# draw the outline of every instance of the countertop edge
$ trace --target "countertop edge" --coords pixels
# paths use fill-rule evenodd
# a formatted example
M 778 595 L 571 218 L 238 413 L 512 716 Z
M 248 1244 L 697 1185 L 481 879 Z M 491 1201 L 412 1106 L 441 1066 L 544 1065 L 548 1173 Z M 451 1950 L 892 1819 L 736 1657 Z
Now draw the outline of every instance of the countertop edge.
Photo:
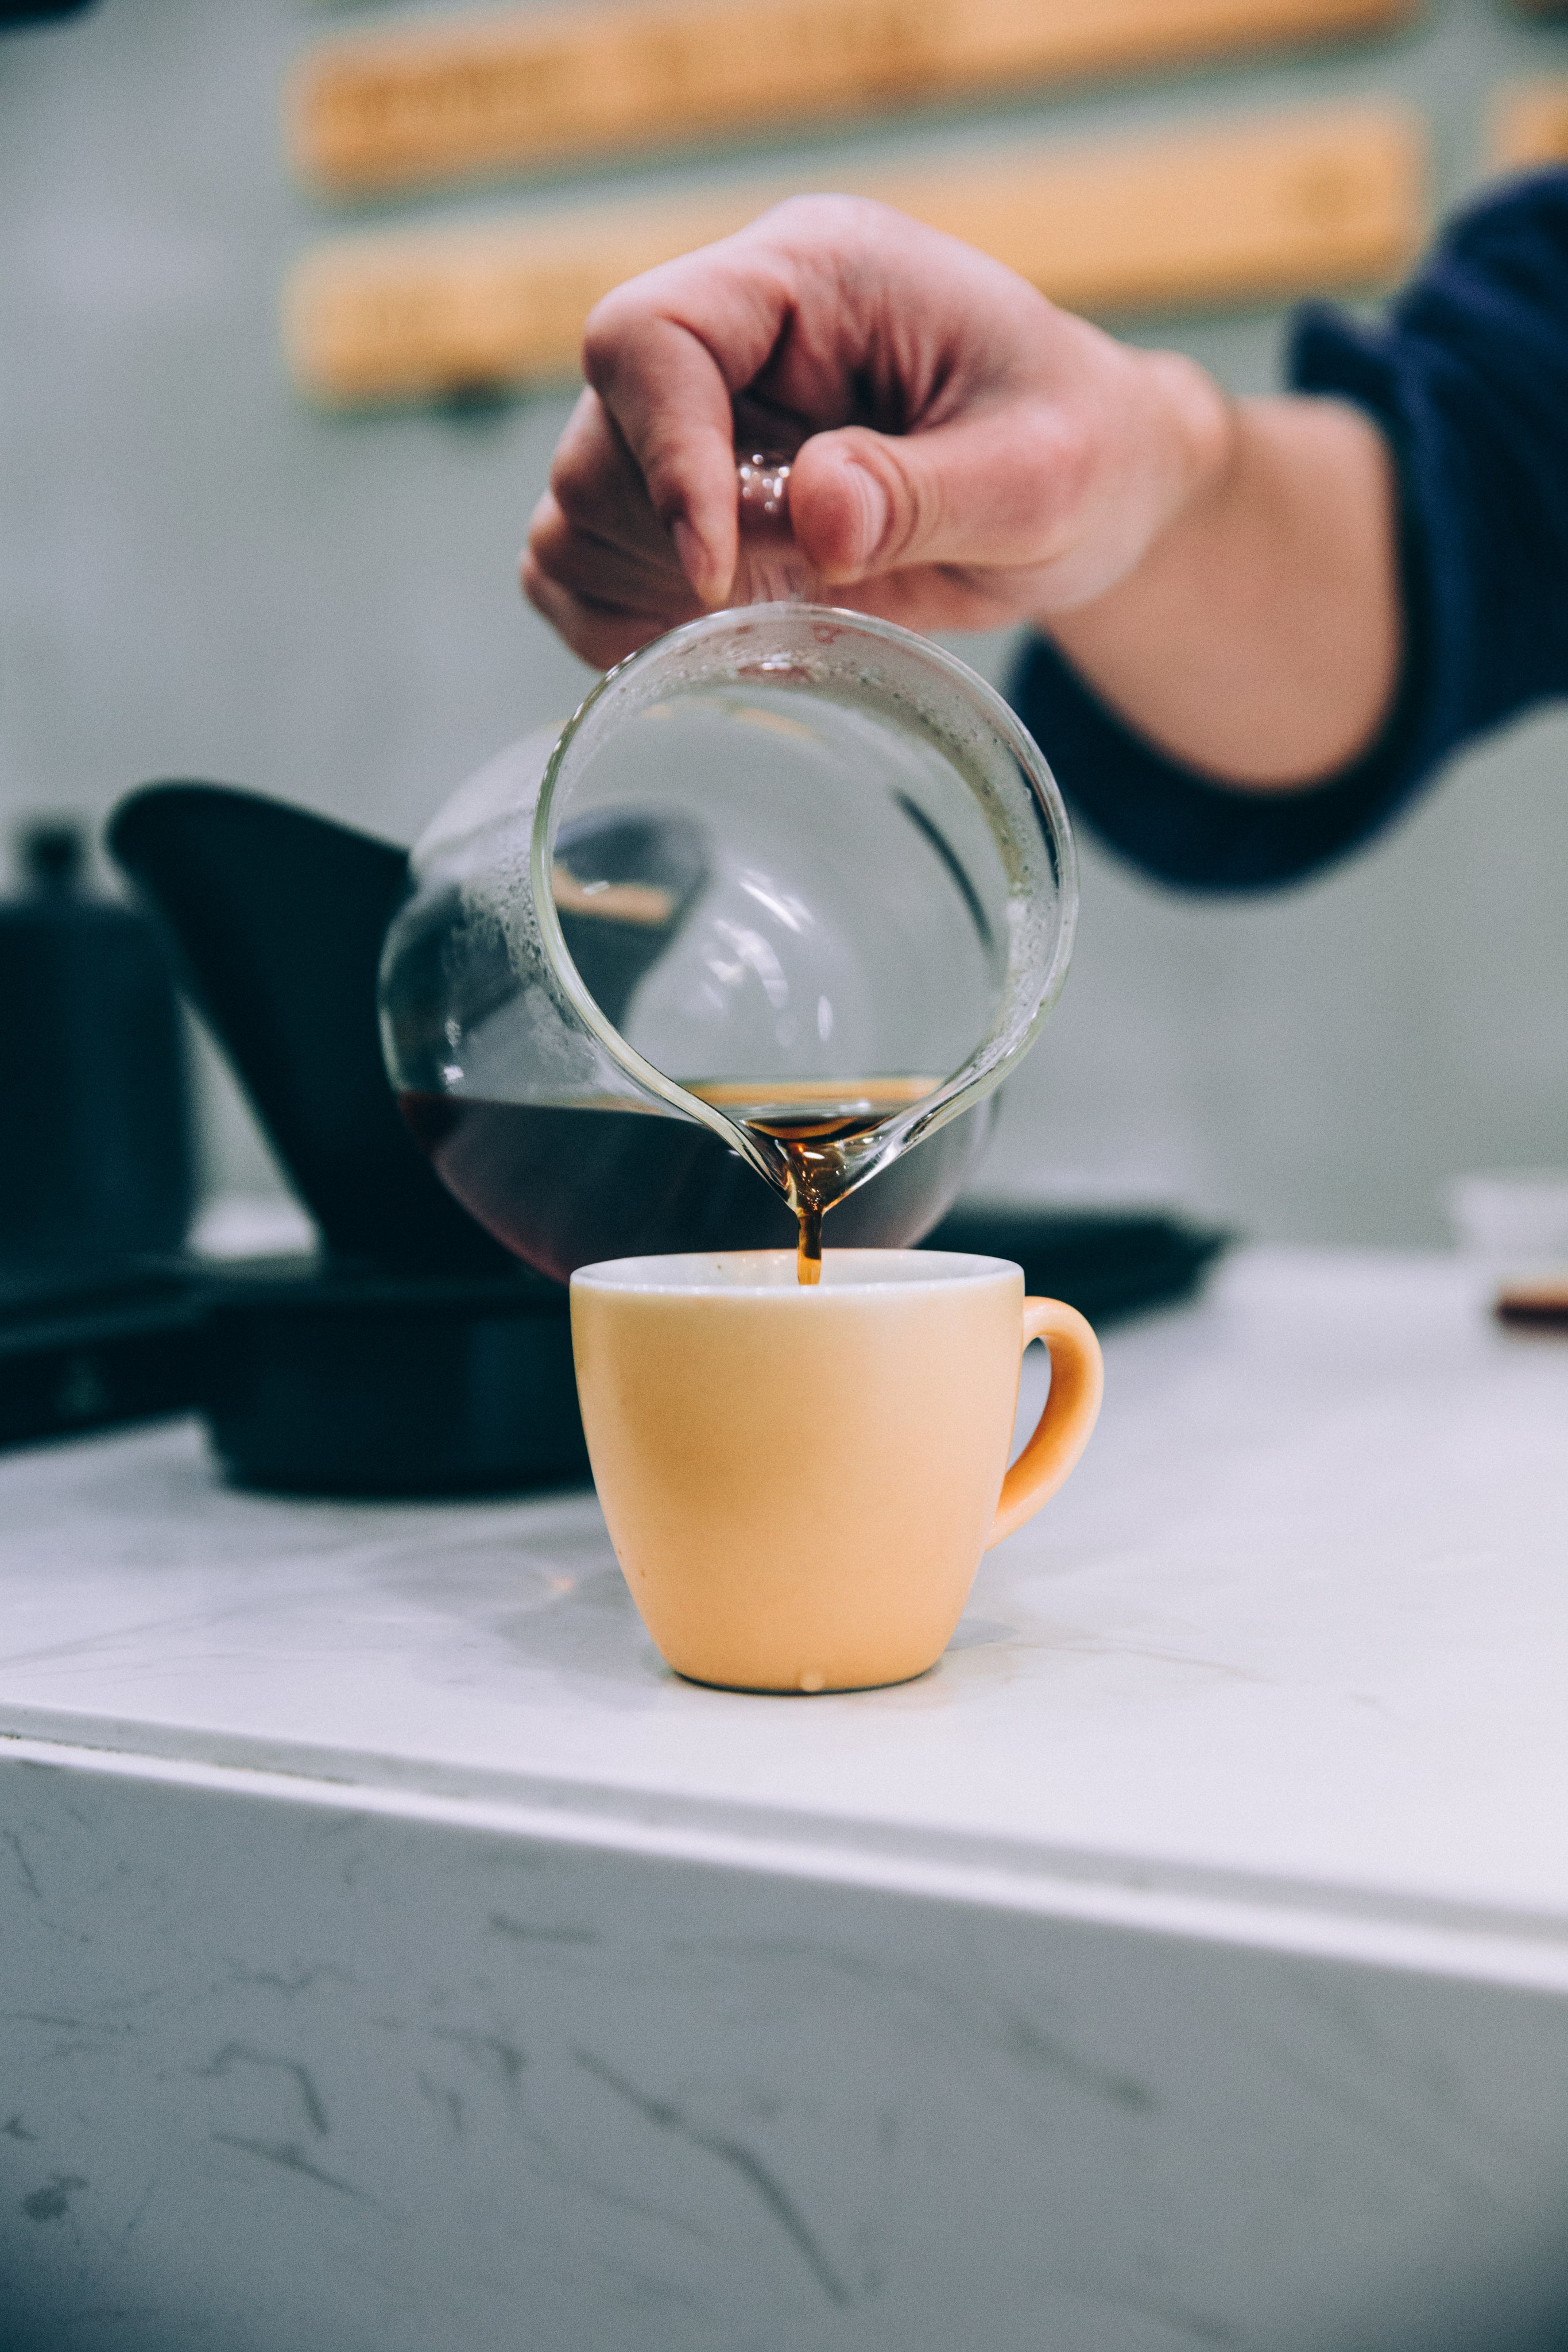
M 149 1748 L 148 1727 L 91 1720 L 92 1740 L 80 1718 L 16 1707 L 0 1712 L 0 1765 L 66 1770 L 254 1801 L 282 1802 L 692 1865 L 767 1874 L 1177 1939 L 1245 1948 L 1282 1959 L 1333 1961 L 1568 1997 L 1568 1917 L 1505 1907 L 1012 1840 L 857 1818 L 800 1813 L 525 1775 L 386 1759 L 299 1746 L 284 1762 L 276 1743 L 173 1732 Z

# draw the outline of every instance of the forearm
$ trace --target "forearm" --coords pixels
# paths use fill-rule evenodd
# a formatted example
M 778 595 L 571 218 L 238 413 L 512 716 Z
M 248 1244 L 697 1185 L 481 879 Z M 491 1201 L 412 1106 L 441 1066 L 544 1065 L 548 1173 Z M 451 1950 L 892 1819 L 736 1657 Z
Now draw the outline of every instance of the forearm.
M 1235 404 L 1213 466 L 1130 575 L 1089 604 L 1040 615 L 1041 625 L 1105 703 L 1169 757 L 1229 783 L 1270 791 L 1312 783 L 1345 768 L 1375 740 L 1396 697 L 1402 642 L 1394 471 L 1385 437 L 1357 408 L 1335 401 L 1285 398 Z

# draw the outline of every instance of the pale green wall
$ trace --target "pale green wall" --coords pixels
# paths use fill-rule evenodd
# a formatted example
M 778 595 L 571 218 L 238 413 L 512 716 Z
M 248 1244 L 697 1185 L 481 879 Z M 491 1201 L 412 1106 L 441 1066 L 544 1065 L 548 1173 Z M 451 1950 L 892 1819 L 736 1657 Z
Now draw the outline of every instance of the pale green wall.
M 204 774 L 277 792 L 405 839 L 481 756 L 575 699 L 587 676 L 519 604 L 512 565 L 567 403 L 552 398 L 469 415 L 329 422 L 298 404 L 281 373 L 275 325 L 277 284 L 289 256 L 338 221 L 290 190 L 278 152 L 277 90 L 287 61 L 338 13 L 297 0 L 107 0 L 81 22 L 0 39 L 0 814 L 65 804 L 100 814 L 127 785 L 157 774 Z M 1432 1238 L 1442 1178 L 1469 1165 L 1568 1160 L 1568 726 L 1539 720 L 1464 765 L 1410 823 L 1342 875 L 1272 902 L 1216 907 L 1170 898 L 1086 851 L 1082 950 L 1061 1009 L 1011 1094 L 986 1186 L 1150 1190 L 1276 1237 Z M 1415 97 L 1434 120 L 1445 203 L 1477 177 L 1487 91 L 1500 76 L 1568 67 L 1568 31 L 1523 26 L 1496 0 L 1434 0 L 1412 34 L 1327 58 L 1254 65 L 777 151 L 768 161 L 823 186 L 867 157 L 967 145 L 1037 121 L 1075 133 L 1370 89 Z M 1277 319 L 1157 325 L 1242 389 L 1271 381 Z M 266 1161 L 232 1093 L 212 1086 L 214 1183 L 267 1181 Z M 559 200 L 549 190 L 410 207 L 423 216 Z M 699 175 L 673 166 L 622 180 L 672 186 Z M 1007 649 L 988 639 L 977 655 L 995 675 Z M 747 168 L 725 157 L 701 176 Z

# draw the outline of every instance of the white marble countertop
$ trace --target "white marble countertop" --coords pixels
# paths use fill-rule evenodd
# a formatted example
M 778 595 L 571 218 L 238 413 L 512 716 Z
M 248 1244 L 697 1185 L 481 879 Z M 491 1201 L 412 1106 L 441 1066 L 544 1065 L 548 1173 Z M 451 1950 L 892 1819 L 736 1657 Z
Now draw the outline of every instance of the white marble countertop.
M 1498 1330 L 1472 1272 L 1440 1257 L 1246 1250 L 1222 1267 L 1204 1302 L 1110 1335 L 1104 1418 L 1075 1478 L 1033 1524 L 985 1560 L 956 1643 L 930 1677 L 888 1692 L 793 1700 L 725 1695 L 682 1685 L 663 1667 L 628 1601 L 591 1494 L 437 1507 L 305 1504 L 225 1491 L 192 1423 L 42 1449 L 0 1461 L 0 1727 L 17 1755 L 92 1749 L 99 1769 L 344 1794 L 371 1807 L 445 1818 L 524 1820 L 545 1833 L 899 1885 L 964 1887 L 982 1899 L 1568 1990 L 1568 1345 Z

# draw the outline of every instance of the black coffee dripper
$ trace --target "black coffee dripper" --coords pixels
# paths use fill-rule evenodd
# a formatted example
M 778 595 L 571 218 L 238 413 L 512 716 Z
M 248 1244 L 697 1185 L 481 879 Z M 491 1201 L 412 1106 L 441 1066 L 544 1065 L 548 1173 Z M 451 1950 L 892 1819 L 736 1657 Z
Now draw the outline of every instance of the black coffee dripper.
M 223 1049 L 278 1159 L 322 1233 L 321 1258 L 242 1264 L 214 1276 L 205 1345 L 204 1406 L 219 1458 L 240 1483 L 296 1491 L 382 1494 L 485 1491 L 579 1476 L 586 1471 L 564 1292 L 521 1268 L 447 1193 L 404 1129 L 384 1076 L 377 1030 L 376 974 L 384 929 L 408 888 L 408 855 L 397 845 L 262 795 L 201 782 L 149 784 L 121 803 L 108 825 L 108 847 L 167 937 L 186 991 Z

